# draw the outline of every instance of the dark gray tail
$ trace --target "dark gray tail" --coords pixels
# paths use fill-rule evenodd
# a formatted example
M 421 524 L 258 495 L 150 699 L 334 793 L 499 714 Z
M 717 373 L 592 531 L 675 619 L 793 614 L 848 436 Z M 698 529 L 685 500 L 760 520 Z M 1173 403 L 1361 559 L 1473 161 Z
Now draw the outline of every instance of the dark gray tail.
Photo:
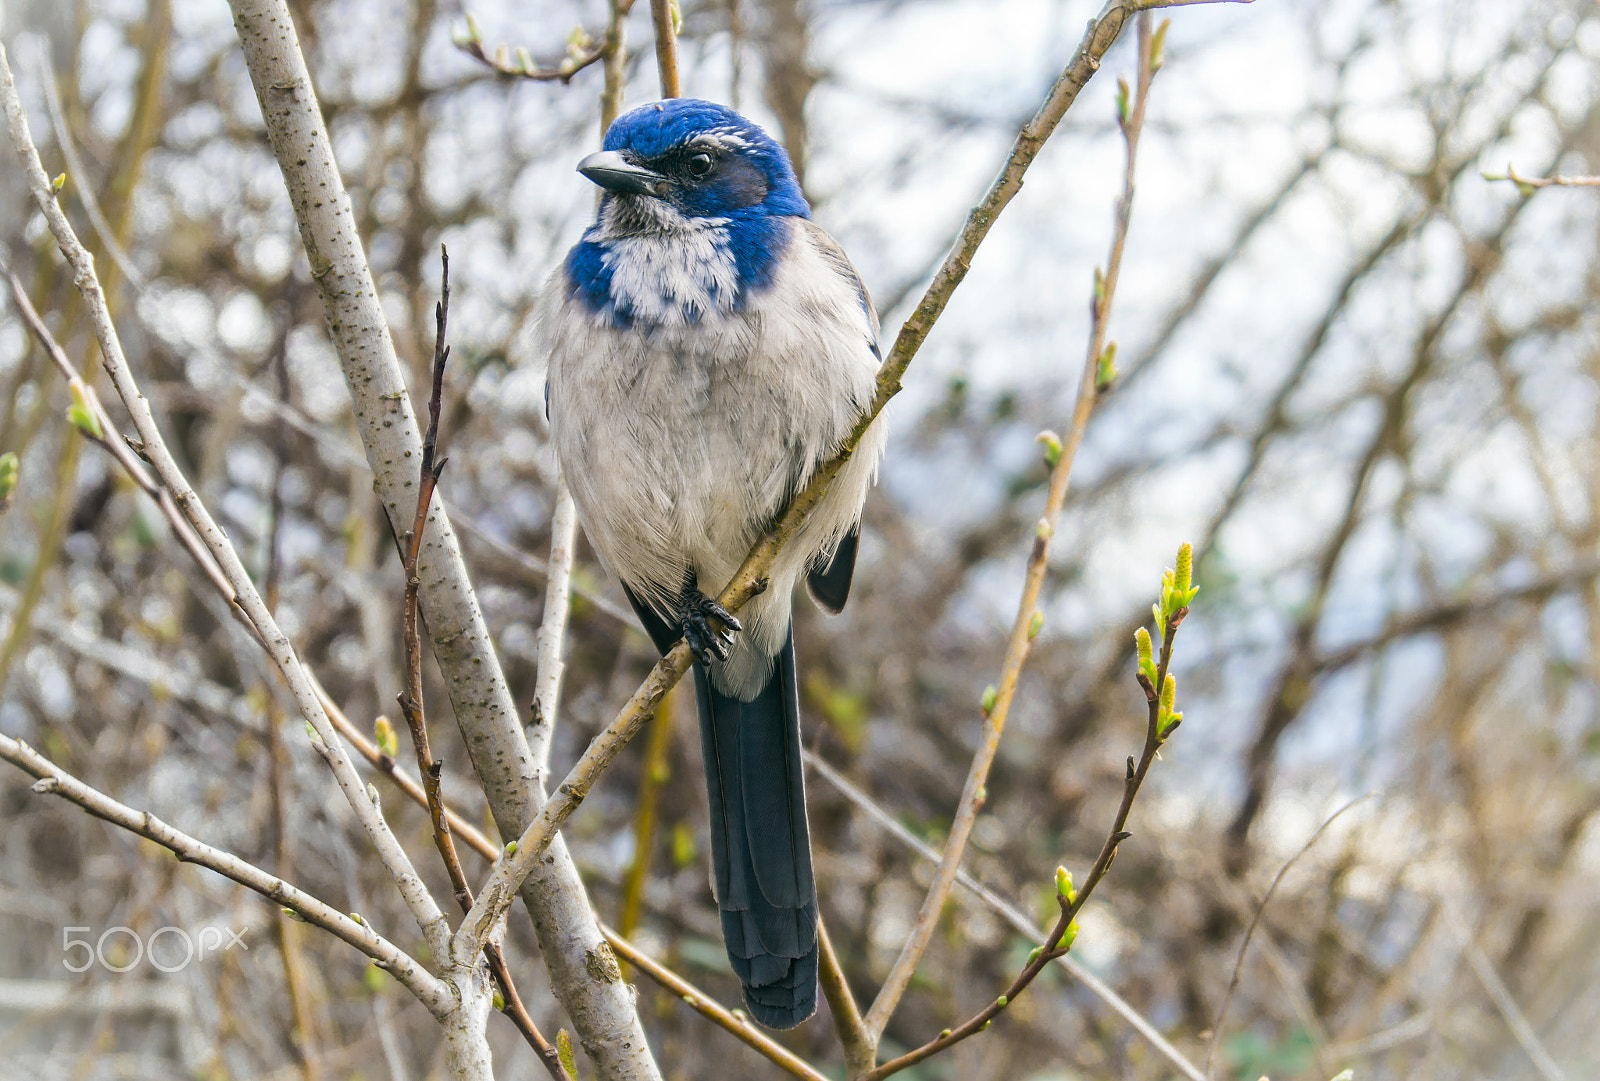
M 752 702 L 741 701 L 715 690 L 698 664 L 695 673 L 709 799 L 715 885 L 728 957 L 743 986 L 745 1000 L 753 1018 L 765 1026 L 787 1030 L 807 1019 L 816 1009 L 818 957 L 816 896 L 804 799 L 792 626 L 766 685 Z

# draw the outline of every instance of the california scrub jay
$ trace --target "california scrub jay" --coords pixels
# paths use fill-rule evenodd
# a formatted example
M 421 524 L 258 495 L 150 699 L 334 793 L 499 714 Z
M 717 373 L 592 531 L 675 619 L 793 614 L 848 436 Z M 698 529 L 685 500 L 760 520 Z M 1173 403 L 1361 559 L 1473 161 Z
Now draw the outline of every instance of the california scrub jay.
M 624 588 L 658 649 L 665 653 L 682 636 L 692 646 L 709 799 L 715 887 L 728 954 L 754 1019 L 774 1028 L 793 1028 L 816 1010 L 817 908 L 804 799 L 790 597 L 803 572 L 816 603 L 835 614 L 846 602 L 856 557 L 860 512 L 885 442 L 885 425 L 876 421 L 818 506 L 774 561 L 768 587 L 733 618 L 715 600 L 763 531 L 838 447 L 870 405 L 878 366 L 877 321 L 860 278 L 837 243 L 815 225 L 784 150 L 759 127 L 725 107 L 699 100 L 669 99 L 633 110 L 612 123 L 600 151 L 581 160 L 578 170 L 604 190 L 596 219 L 543 289 L 539 323 L 549 359 L 546 405 L 558 457 L 590 542 Z

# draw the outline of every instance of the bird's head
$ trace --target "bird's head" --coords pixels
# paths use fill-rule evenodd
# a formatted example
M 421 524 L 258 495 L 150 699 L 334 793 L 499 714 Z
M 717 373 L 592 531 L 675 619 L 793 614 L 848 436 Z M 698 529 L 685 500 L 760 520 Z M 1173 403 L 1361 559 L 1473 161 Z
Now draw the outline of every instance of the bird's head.
M 632 208 L 641 218 L 744 219 L 767 216 L 810 216 L 810 212 L 785 150 L 758 126 L 725 106 L 695 99 L 672 98 L 642 106 L 619 117 L 607 130 L 602 150 L 581 160 L 578 171 Z

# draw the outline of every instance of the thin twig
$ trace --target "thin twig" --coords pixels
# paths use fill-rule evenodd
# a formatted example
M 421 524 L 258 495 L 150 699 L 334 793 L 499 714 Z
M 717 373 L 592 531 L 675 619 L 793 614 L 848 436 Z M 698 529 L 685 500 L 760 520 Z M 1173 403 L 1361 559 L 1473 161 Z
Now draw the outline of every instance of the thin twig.
M 1326 819 L 1296 852 L 1283 863 L 1258 905 L 1241 941 L 1232 970 L 1228 987 L 1211 1028 L 1211 1038 L 1208 1044 L 1204 1070 L 1207 1080 L 1211 1077 L 1215 1052 L 1220 1043 L 1221 1031 L 1234 994 L 1241 977 L 1243 961 L 1254 934 L 1266 909 L 1287 873 L 1313 846 L 1334 821 L 1354 807 L 1372 797 L 1373 793 L 1368 793 L 1346 803 Z
M 847 1076 L 854 1077 L 866 1073 L 875 1065 L 877 1044 L 867 1028 L 833 946 L 824 921 L 819 918 L 817 925 L 818 942 L 820 953 L 819 980 L 835 1024 L 845 1055 Z
M 765 1035 L 741 1012 L 737 1014 L 725 1008 L 670 969 L 660 965 L 613 930 L 602 924 L 602 929 L 611 948 L 625 960 L 680 997 L 684 1004 L 720 1026 L 791 1074 L 809 1081 L 828 1081 L 826 1076 Z
M 276 920 L 272 932 L 283 966 L 293 1022 L 288 1039 L 304 1081 L 320 1081 L 320 1069 L 316 1017 L 308 982 L 299 926 L 294 920 Z M 293 859 L 289 820 L 289 762 L 284 740 L 285 717 L 277 701 L 269 698 L 265 719 L 269 786 L 269 812 L 272 837 L 272 871 L 281 877 L 292 873 Z M 269 499 L 269 524 L 266 533 L 263 595 L 268 608 L 278 611 L 282 565 L 280 554 L 284 513 L 283 485 L 288 459 L 288 430 L 279 427 L 273 433 L 274 474 Z M 270 359 L 278 398 L 287 401 L 291 392 L 286 356 L 287 328 L 284 324 L 277 335 Z M 65 125 L 58 122 L 58 138 Z M 53 118 L 60 107 L 57 103 L 52 110 Z M 102 234 L 103 244 L 110 234 Z
M 956 876 L 970 833 L 983 802 L 987 776 L 995 758 L 1023 667 L 1043 621 L 1038 604 L 1049 563 L 1050 544 L 1055 524 L 1065 500 L 1076 453 L 1099 395 L 1096 378 L 1130 222 L 1138 144 L 1153 73 L 1153 34 L 1147 13 L 1138 18 L 1138 87 L 1129 112 L 1122 117 L 1126 151 L 1123 193 L 1117 204 L 1115 225 L 1106 271 L 1096 273 L 1096 286 L 1091 302 L 1092 327 L 1069 432 L 1065 440 L 1049 444 L 1054 457 L 1045 507 L 1036 527 L 1021 598 L 992 700 L 985 704 L 983 735 L 967 776 L 938 872 L 921 906 L 911 932 L 864 1020 L 874 1042 L 881 1038 L 926 949 Z
M 1121 1017 L 1190 1081 L 1206 1081 L 1205 1075 L 1189 1061 L 1146 1019 L 1129 1003 L 1082 965 L 1069 952 L 1055 961 Z M 811 751 L 802 749 L 804 763 L 831 785 L 875 823 L 926 861 L 937 866 L 941 860 L 940 852 L 917 836 L 824 760 Z M 959 870 L 955 881 L 1027 938 L 1042 946 L 1046 941 L 1046 934 L 1016 905 L 996 893 L 965 870 Z
M 720 1005 L 710 996 L 670 969 L 645 955 L 615 930 L 601 922 L 600 929 L 610 947 L 624 960 L 676 995 L 688 1005 L 767 1058 L 796 1076 L 816 1081 L 823 1077 L 745 1018 Z M 357 752 L 419 806 L 427 807 L 427 797 L 422 785 L 353 724 L 319 685 L 318 692 L 334 725 Z M 445 811 L 454 836 L 491 863 L 500 855 L 501 848 L 447 805 Z
M 419 963 L 360 921 L 228 852 L 212 847 L 147 813 L 132 809 L 62 770 L 25 743 L 0 734 L 0 757 L 35 777 L 34 792 L 60 796 L 98 818 L 169 848 L 180 860 L 208 868 L 256 892 L 351 945 L 396 977 L 435 1016 L 444 1016 L 456 1007 L 455 999 L 449 986 L 429 973 Z
M 80 374 L 33 306 L 20 282 L 1 259 L 0 272 L 6 278 L 13 301 L 31 333 L 65 378 L 74 396 L 95 421 L 93 428 L 80 424 L 75 426 L 83 436 L 106 451 L 142 491 L 154 501 L 181 544 L 210 583 L 230 604 L 230 609 L 246 630 L 259 639 L 255 629 L 237 608 L 233 589 L 187 520 L 178 509 L 170 491 L 153 476 L 125 440 L 105 437 L 104 433 L 114 431 L 115 425 L 92 387 Z
M 403 536 L 405 585 L 402 618 L 405 667 L 405 691 L 398 696 L 402 713 L 410 730 L 435 843 L 451 882 L 453 894 L 464 915 L 472 908 L 473 896 L 456 849 L 442 793 L 442 761 L 432 756 L 424 709 L 419 618 L 417 563 L 432 497 L 447 460 L 436 458 L 439 422 L 442 407 L 443 379 L 450 352 L 446 339 L 449 299 L 448 252 L 441 244 L 441 294 L 436 306 L 436 336 L 428 410 L 429 418 L 420 462 L 417 505 L 412 528 Z M 503 1012 L 513 1022 L 555 1081 L 572 1081 L 556 1050 L 541 1034 L 520 998 L 499 942 L 489 941 L 483 951 L 504 1000 Z
M 1502 979 L 1471 934 L 1446 905 L 1446 915 L 1460 943 L 1469 966 L 1482 984 L 1491 1001 L 1511 1030 L 1515 1039 L 1545 1081 L 1566 1081 L 1566 1074 L 1544 1046 Z
M 496 46 L 492 56 L 485 52 L 476 21 L 469 13 L 465 18 L 465 28 L 452 31 L 453 42 L 459 50 L 507 79 L 569 83 L 573 76 L 604 58 L 610 45 L 609 36 L 596 42 L 580 30 L 580 37 L 569 43 L 567 54 L 559 61 L 549 65 L 541 65 L 535 62 L 527 49 L 520 46 L 511 48 L 503 43 Z M 633 0 L 622 0 L 623 14 L 632 6 Z
M 41 38 L 35 51 L 36 70 L 44 95 L 52 130 L 74 191 L 103 247 L 130 285 L 141 293 L 147 283 L 117 239 L 115 231 L 104 215 L 72 138 L 62 105 L 46 38 Z
M 976 1015 L 954 1029 L 948 1029 L 929 1042 L 874 1069 L 862 1081 L 878 1081 L 939 1053 L 988 1027 L 990 1022 L 1030 985 L 1047 964 L 1071 950 L 1070 932 L 1075 920 L 1109 870 L 1121 844 L 1132 835 L 1125 829 L 1132 805 L 1166 737 L 1159 731 L 1159 693 L 1147 684 L 1148 716 L 1145 743 L 1137 764 L 1130 755 L 1122 798 L 1105 841 L 1083 885 L 1069 898 L 1060 896 L 1061 915 L 1046 938 L 1046 946 L 1034 952 L 1025 968 L 999 996 Z M 1165 685 L 1175 635 L 1189 609 L 1181 607 L 1169 617 L 1153 688 Z
M 670 0 L 651 0 L 651 11 L 655 32 L 655 49 L 661 86 L 661 97 L 672 98 L 681 96 L 681 84 L 677 54 L 676 32 L 673 23 Z
M 618 916 L 618 931 L 625 936 L 631 935 L 637 926 L 653 851 L 661 792 L 669 774 L 667 758 L 677 714 L 681 711 L 687 689 L 680 686 L 665 698 L 650 725 L 635 805 L 633 824 L 633 854 L 623 878 Z
M 60 208 L 31 136 L 4 49 L 0 46 L 0 97 L 8 122 L 11 141 L 22 162 L 29 187 L 60 250 L 74 270 L 74 281 L 85 301 L 104 366 L 131 417 L 140 442 L 139 452 L 199 537 L 232 591 L 224 594 L 240 610 L 287 683 L 303 715 L 318 735 L 312 744 L 328 764 L 340 788 L 437 957 L 448 947 L 448 929 L 444 917 L 345 755 L 290 642 L 268 610 L 234 547 L 189 485 L 172 454 L 129 368 L 91 258 Z
M 558 475 L 554 487 L 555 508 L 551 523 L 551 548 L 547 567 L 544 609 L 540 624 L 534 694 L 528 730 L 529 747 L 542 784 L 549 769 L 549 758 L 558 712 L 560 690 L 565 668 L 563 657 L 566 627 L 571 606 L 571 575 L 576 549 L 576 511 L 574 502 L 563 478 Z
M 625 70 L 627 54 L 625 36 L 626 16 L 631 10 L 635 0 L 611 0 L 610 13 L 603 50 L 604 78 L 601 100 L 601 116 L 600 133 L 602 137 L 611 124 L 620 113 L 626 76 Z
M 1600 187 L 1600 176 L 1574 176 L 1554 175 L 1540 178 L 1526 177 L 1518 174 L 1513 165 L 1508 163 L 1506 174 L 1492 174 L 1485 172 L 1481 174 L 1484 180 L 1492 182 L 1509 181 L 1517 186 L 1520 193 L 1525 196 L 1531 195 L 1535 190 L 1553 186 L 1570 187 Z

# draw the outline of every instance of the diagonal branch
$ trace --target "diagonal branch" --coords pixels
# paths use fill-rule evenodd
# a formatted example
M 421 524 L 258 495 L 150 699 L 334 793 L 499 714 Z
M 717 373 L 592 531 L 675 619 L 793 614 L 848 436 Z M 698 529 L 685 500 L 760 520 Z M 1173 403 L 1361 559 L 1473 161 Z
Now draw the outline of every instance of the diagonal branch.
M 994 696 L 985 700 L 983 733 L 967 777 L 938 871 L 920 908 L 910 935 L 866 1016 L 866 1026 L 874 1042 L 880 1039 L 903 995 L 928 944 L 953 884 L 972 828 L 981 807 L 987 778 L 1001 739 L 1022 670 L 1044 617 L 1037 607 L 1049 563 L 1050 543 L 1066 495 L 1076 454 L 1103 384 L 1099 378 L 1111 306 L 1115 295 L 1131 215 L 1138 144 L 1143 125 L 1151 80 L 1159 62 L 1148 13 L 1140 15 L 1137 90 L 1130 105 L 1126 83 L 1118 99 L 1126 152 L 1123 192 L 1116 206 L 1116 219 L 1106 270 L 1096 272 L 1096 285 L 1091 302 L 1091 329 L 1069 433 L 1063 443 L 1048 435 L 1047 455 L 1054 455 L 1046 504 L 1036 526 L 1023 589 Z
M 435 307 L 436 333 L 428 422 L 419 469 L 417 504 L 413 525 L 402 540 L 405 582 L 402 617 L 404 651 L 405 689 L 397 698 L 411 734 L 436 848 L 450 878 L 453 895 L 463 913 L 469 911 L 474 900 L 457 852 L 442 793 L 442 761 L 432 755 L 424 709 L 421 644 L 419 630 L 417 558 L 430 504 L 445 464 L 436 454 L 444 375 L 450 351 L 446 334 L 449 300 L 449 266 L 447 250 L 441 244 L 441 296 Z M 482 950 L 505 1003 L 503 1011 L 511 1019 L 555 1081 L 572 1081 L 556 1050 L 539 1031 L 522 1002 L 499 943 L 492 940 Z
M 419 963 L 360 921 L 228 852 L 212 847 L 147 813 L 134 810 L 67 773 L 21 741 L 0 734 L 0 757 L 39 779 L 32 787 L 37 793 L 57 795 L 101 819 L 166 847 L 181 860 L 208 868 L 256 892 L 355 947 L 390 973 L 438 1018 L 450 1013 L 457 1005 L 451 986 L 428 973 Z
M 1208 1081 L 1202 1071 L 1191 1063 L 1144 1017 L 1128 1002 L 1081 964 L 1070 953 L 1057 957 L 1057 962 L 1123 1019 L 1190 1081 Z M 935 865 L 941 862 L 940 853 L 910 831 L 896 818 L 815 753 L 802 750 L 804 762 L 877 825 L 924 860 Z M 1046 934 L 1016 905 L 996 893 L 965 870 L 959 870 L 955 882 L 1007 922 L 1015 930 L 1040 946 L 1046 944 Z
M 282 674 L 303 715 L 317 733 L 313 745 L 329 765 L 342 791 L 436 955 L 448 944 L 448 929 L 441 911 L 367 792 L 335 733 L 287 636 L 280 630 L 234 548 L 190 486 L 166 444 L 143 394 L 132 377 L 90 256 L 60 208 L 31 137 L 4 50 L 0 46 L 0 96 L 9 125 L 11 141 L 22 161 L 29 187 L 61 251 L 74 270 L 75 282 L 84 299 L 107 373 L 129 413 L 140 441 L 139 451 L 201 541 L 229 588 L 223 594 L 246 620 Z
M 405 376 L 394 347 L 286 0 L 229 0 L 239 40 L 324 310 L 330 336 L 350 393 L 354 417 L 390 527 L 400 536 L 415 507 L 415 464 L 421 451 L 421 434 L 406 395 Z M 427 633 L 470 758 L 502 837 L 519 836 L 545 799 L 536 766 L 447 513 L 436 502 L 424 530 L 418 562 L 419 596 Z M 554 992 L 571 1019 L 579 1041 L 601 1075 L 631 1081 L 660 1081 L 632 996 L 616 973 L 581 879 L 564 844 L 557 838 L 522 888 Z M 457 956 L 463 965 L 476 958 L 476 947 Z M 608 46 L 622 38 L 607 33 Z
M 600 927 L 608 946 L 624 960 L 679 997 L 681 1001 L 793 1075 L 809 1081 L 822 1081 L 822 1075 L 741 1015 L 721 1006 L 714 998 L 634 946 L 623 935 L 602 923 Z M 428 798 L 422 784 L 399 766 L 395 759 L 360 731 L 319 687 L 324 704 L 340 733 L 370 765 L 397 786 L 412 801 L 426 808 Z M 455 836 L 485 859 L 493 862 L 501 851 L 482 832 L 447 805 L 443 809 Z

